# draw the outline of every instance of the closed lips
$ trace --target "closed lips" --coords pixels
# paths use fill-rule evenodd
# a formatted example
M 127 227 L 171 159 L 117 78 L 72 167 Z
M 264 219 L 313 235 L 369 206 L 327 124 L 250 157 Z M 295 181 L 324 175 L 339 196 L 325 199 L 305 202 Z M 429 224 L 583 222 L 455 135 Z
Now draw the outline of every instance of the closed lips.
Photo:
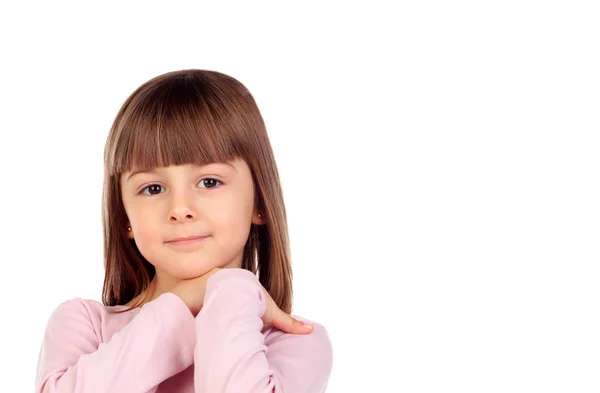
M 190 236 L 188 237 L 181 237 L 172 239 L 167 242 L 170 242 L 185 241 L 201 239 L 206 237 L 208 236 Z

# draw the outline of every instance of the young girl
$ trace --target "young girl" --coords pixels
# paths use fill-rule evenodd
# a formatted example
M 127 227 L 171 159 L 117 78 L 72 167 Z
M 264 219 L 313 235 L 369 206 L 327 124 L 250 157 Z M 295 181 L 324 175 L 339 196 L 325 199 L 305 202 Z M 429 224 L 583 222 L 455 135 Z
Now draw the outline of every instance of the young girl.
M 221 73 L 203 70 L 182 70 L 157 76 L 135 90 L 117 114 L 106 143 L 103 210 L 105 273 L 102 302 L 77 298 L 61 303 L 49 318 L 40 352 L 35 389 L 39 393 L 64 393 L 231 392 L 240 393 L 263 392 L 312 393 L 326 390 L 332 366 L 332 346 L 325 327 L 313 321 L 289 314 L 292 308 L 292 275 L 285 208 L 276 165 L 263 120 L 251 94 L 239 81 Z M 312 322 L 312 327 L 306 329 L 301 322 Z

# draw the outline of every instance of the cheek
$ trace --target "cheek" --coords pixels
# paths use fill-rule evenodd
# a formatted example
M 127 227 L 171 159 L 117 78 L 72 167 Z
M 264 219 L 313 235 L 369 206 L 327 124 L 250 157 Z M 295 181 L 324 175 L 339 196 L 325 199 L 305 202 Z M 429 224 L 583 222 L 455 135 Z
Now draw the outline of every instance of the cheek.
M 157 227 L 146 216 L 144 219 L 132 220 L 135 227 L 134 240 L 138 249 L 143 256 L 154 265 L 155 265 L 160 258 L 156 257 L 161 252 L 159 248 L 163 246 L 162 242 L 161 233 Z
M 151 244 L 155 243 L 159 237 L 156 230 L 152 226 L 141 223 L 140 225 L 139 223 L 136 231 L 135 236 L 138 241 L 146 243 Z
M 233 229 L 238 227 L 242 224 L 246 222 L 251 218 L 249 212 L 245 207 L 240 205 L 239 200 L 234 203 L 230 203 L 226 205 L 213 210 L 215 214 L 211 214 L 211 215 L 215 224 L 222 228 L 228 228 Z
M 249 232 L 252 211 L 245 206 L 241 206 L 238 201 L 238 204 L 231 204 L 226 207 L 215 209 L 211 216 L 210 223 L 210 227 L 213 232 L 220 240 L 229 244 L 243 242 L 245 241 Z
M 134 212 L 130 218 L 132 225 L 135 229 L 134 234 L 136 239 L 137 239 L 141 242 L 154 242 L 160 239 L 161 233 L 158 227 L 156 218 L 152 215 L 148 215 L 147 210 L 145 214 L 141 214 L 138 212 Z

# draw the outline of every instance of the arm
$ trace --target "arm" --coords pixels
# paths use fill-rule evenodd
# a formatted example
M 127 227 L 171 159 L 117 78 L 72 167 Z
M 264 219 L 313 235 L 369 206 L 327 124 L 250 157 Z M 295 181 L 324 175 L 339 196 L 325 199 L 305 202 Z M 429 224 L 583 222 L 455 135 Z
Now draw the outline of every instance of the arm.
M 141 393 L 154 392 L 158 384 L 173 375 L 182 371 L 193 363 L 194 333 L 194 318 L 185 304 L 175 294 L 167 293 L 144 305 L 137 315 L 120 331 L 114 334 L 107 343 L 100 343 L 94 326 L 85 306 L 76 298 L 63 303 L 52 313 L 47 326 L 39 356 L 35 389 L 35 393 L 63 393 L 114 392 Z
M 263 324 L 261 318 L 267 305 L 257 276 L 246 269 L 231 268 L 221 270 L 210 277 L 207 284 L 204 306 L 196 318 L 196 347 L 194 353 L 194 383 L 196 392 L 275 393 L 320 393 L 325 391 L 332 366 L 332 346 L 325 328 L 314 322 L 314 330 L 308 334 L 291 334 L 275 329 L 268 337 L 268 342 L 261 331 Z

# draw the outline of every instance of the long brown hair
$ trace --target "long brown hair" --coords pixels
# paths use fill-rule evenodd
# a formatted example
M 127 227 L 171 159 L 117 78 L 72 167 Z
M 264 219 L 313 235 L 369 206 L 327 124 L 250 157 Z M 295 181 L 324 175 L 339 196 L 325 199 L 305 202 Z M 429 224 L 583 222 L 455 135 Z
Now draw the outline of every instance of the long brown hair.
M 258 274 L 259 280 L 283 312 L 290 313 L 292 306 L 292 274 L 286 214 L 278 171 L 264 122 L 253 97 L 244 85 L 232 77 L 216 71 L 189 69 L 162 74 L 142 84 L 126 100 L 118 112 L 106 141 L 104 156 L 103 217 L 105 276 L 101 302 L 106 306 L 122 305 L 130 301 L 147 288 L 155 273 L 154 266 L 145 259 L 136 247 L 135 240 L 127 238 L 127 218 L 121 196 L 120 175 L 127 171 L 193 163 L 203 165 L 216 162 L 229 163 L 240 157 L 248 164 L 253 177 L 256 206 L 267 221 L 263 226 L 253 224 L 243 252 L 242 268 Z

